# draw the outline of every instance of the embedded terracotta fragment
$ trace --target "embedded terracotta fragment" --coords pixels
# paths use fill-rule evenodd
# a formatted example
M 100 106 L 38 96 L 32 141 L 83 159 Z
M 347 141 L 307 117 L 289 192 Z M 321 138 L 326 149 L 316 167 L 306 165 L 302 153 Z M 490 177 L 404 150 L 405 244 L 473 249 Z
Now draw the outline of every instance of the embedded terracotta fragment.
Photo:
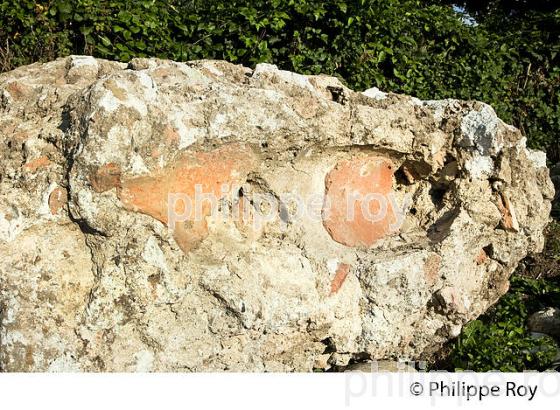
M 60 187 L 58 187 L 53 190 L 49 196 L 48 202 L 50 211 L 52 215 L 56 215 L 66 204 L 68 200 L 67 191 Z
M 207 235 L 206 217 L 213 211 L 212 207 L 217 205 L 209 197 L 219 200 L 228 195 L 233 187 L 242 183 L 254 165 L 254 156 L 250 148 L 243 144 L 229 144 L 207 152 L 184 152 L 169 166 L 153 174 L 124 180 L 117 194 L 126 209 L 149 215 L 165 224 L 169 224 L 170 206 L 174 213 L 186 219 L 173 226 L 175 239 L 183 251 L 187 252 L 201 242 Z M 170 204 L 170 200 L 175 197 L 184 199 Z
M 95 192 L 101 193 L 110 190 L 110 189 L 120 187 L 121 175 L 121 170 L 119 165 L 112 163 L 108 163 L 108 164 L 98 167 L 94 173 L 90 175 L 90 181 L 91 185 Z
M 519 224 L 516 216 L 515 211 L 511 202 L 506 194 L 502 192 L 498 196 L 498 208 L 502 215 L 501 226 L 506 230 L 517 232 L 519 231 Z
M 480 249 L 480 251 L 476 257 L 475 260 L 476 264 L 479 265 L 483 264 L 488 258 L 488 256 L 484 249 Z
M 24 165 L 24 168 L 32 172 L 36 172 L 38 169 L 43 168 L 51 164 L 51 162 L 47 156 L 42 156 L 40 157 L 35 159 L 28 162 Z
M 339 264 L 335 273 L 335 277 L 334 277 L 332 282 L 331 283 L 331 292 L 329 293 L 333 294 L 339 291 L 347 277 L 350 271 L 350 265 L 344 263 L 340 263 L 342 264 Z
M 367 156 L 339 162 L 326 178 L 326 193 L 323 211 L 323 225 L 333 239 L 341 244 L 351 247 L 369 247 L 395 230 L 396 217 L 391 200 L 394 166 L 390 160 L 377 156 Z
M 6 85 L 6 89 L 15 100 L 21 100 L 25 101 L 25 99 L 30 97 L 33 93 L 33 87 L 30 86 L 18 81 L 12 81 Z

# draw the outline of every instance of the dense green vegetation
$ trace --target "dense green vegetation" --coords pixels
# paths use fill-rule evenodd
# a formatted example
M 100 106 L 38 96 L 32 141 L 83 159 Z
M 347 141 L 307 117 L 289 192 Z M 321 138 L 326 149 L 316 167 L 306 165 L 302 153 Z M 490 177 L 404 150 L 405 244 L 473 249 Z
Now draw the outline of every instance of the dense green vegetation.
M 560 162 L 560 150 L 557 137 L 560 132 L 560 10 L 553 0 L 431 1 L 409 0 L 151 0 L 127 1 L 123 0 L 0 0 L 0 72 L 25 64 L 71 54 L 89 54 L 99 57 L 126 61 L 134 57 L 151 56 L 183 61 L 204 58 L 222 59 L 251 66 L 259 62 L 272 62 L 282 68 L 307 74 L 324 73 L 338 76 L 352 88 L 363 89 L 376 86 L 383 90 L 411 94 L 423 99 L 451 98 L 476 99 L 492 104 L 502 118 L 520 128 L 527 137 L 530 146 L 547 150 L 550 161 Z M 453 367 L 481 370 L 492 368 L 507 370 L 545 367 L 550 360 L 549 340 L 535 341 L 529 337 L 525 324 L 527 316 L 537 308 L 537 301 L 559 304 L 558 299 L 546 297 L 558 294 L 560 287 L 545 279 L 531 280 L 518 276 L 513 282 L 511 291 L 489 314 L 467 326 L 454 345 L 450 358 Z M 548 257 L 558 261 L 560 251 L 549 247 Z M 465 14 L 452 6 L 459 3 L 469 14 Z

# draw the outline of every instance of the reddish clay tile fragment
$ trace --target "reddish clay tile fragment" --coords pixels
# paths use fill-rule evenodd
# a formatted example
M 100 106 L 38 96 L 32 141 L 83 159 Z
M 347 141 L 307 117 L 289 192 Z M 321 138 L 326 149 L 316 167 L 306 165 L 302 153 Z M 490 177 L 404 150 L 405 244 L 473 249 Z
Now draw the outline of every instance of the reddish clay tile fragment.
M 391 199 L 394 165 L 390 160 L 377 156 L 368 156 L 339 162 L 326 176 L 326 192 L 322 215 L 323 219 L 323 224 L 333 240 L 350 247 L 369 247 L 382 238 L 395 231 L 396 218 Z
M 51 214 L 56 215 L 66 204 L 68 199 L 66 190 L 60 187 L 58 187 L 53 190 L 49 196 L 48 202 Z
M 519 231 L 519 223 L 518 223 L 515 211 L 511 202 L 506 194 L 502 192 L 498 195 L 497 200 L 498 209 L 499 209 L 502 215 L 501 226 L 506 230 L 517 232 Z
M 344 263 L 339 264 L 335 273 L 335 277 L 333 279 L 331 283 L 331 295 L 337 292 L 342 286 L 348 275 L 350 271 L 351 266 Z
M 29 98 L 33 93 L 33 87 L 30 86 L 18 81 L 12 81 L 7 85 L 6 89 L 15 100 L 23 100 Z
M 207 237 L 209 232 L 207 223 L 205 219 L 201 220 L 179 222 L 175 226 L 174 234 L 173 236 L 175 240 L 184 253 L 187 253 L 196 248 Z
M 184 152 L 171 164 L 165 168 L 150 175 L 123 180 L 122 185 L 118 192 L 118 197 L 127 209 L 149 215 L 165 224 L 169 224 L 169 204 L 170 196 L 180 196 L 189 200 L 191 206 L 186 210 L 184 200 L 172 204 L 174 213 L 186 218 L 174 225 L 174 236 L 178 244 L 184 252 L 188 252 L 199 244 L 208 234 L 206 218 L 213 211 L 211 201 L 205 200 L 199 198 L 211 196 L 218 201 L 228 193 L 234 185 L 241 184 L 255 165 L 255 158 L 250 148 L 242 144 L 229 144 L 208 152 Z
M 168 125 L 164 128 L 163 132 L 165 139 L 166 143 L 171 144 L 176 144 L 180 141 L 180 137 L 178 133 L 174 128 L 169 125 Z
M 47 156 L 42 156 L 37 158 L 26 163 L 24 166 L 25 169 L 31 171 L 31 172 L 35 172 L 39 169 L 47 166 L 51 164 L 51 162 Z
M 95 191 L 99 193 L 107 191 L 111 189 L 120 187 L 121 183 L 121 170 L 119 164 L 109 163 L 98 168 L 90 177 L 90 182 L 92 187 Z
M 484 249 L 480 249 L 480 251 L 476 257 L 475 260 L 476 264 L 479 265 L 483 264 L 487 259 L 488 257 Z

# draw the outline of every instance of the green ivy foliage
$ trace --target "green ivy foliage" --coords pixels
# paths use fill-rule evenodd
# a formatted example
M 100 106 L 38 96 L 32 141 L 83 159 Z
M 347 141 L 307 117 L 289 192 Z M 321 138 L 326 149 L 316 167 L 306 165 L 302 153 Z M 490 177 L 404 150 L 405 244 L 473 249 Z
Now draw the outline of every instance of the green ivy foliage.
M 58 0 L 48 1 L 0 1 L 0 38 L 4 47 L 11 46 L 12 65 L 16 66 L 38 60 L 43 61 L 73 53 L 93 55 L 114 60 L 127 61 L 132 58 L 149 56 L 173 58 L 176 45 L 174 37 L 181 24 L 180 14 L 168 2 L 157 0 L 131 1 Z

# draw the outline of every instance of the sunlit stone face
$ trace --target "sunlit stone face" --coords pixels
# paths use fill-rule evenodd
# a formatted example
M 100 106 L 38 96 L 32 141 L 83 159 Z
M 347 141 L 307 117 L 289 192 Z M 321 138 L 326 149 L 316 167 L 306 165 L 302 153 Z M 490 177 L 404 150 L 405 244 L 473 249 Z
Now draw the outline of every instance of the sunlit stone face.
M 397 222 L 391 200 L 394 166 L 390 160 L 377 156 L 366 156 L 339 162 L 328 174 L 325 181 L 326 191 L 326 197 L 323 212 L 323 223 L 332 238 L 336 241 L 350 247 L 369 247 L 382 238 L 394 231 L 393 225 Z

